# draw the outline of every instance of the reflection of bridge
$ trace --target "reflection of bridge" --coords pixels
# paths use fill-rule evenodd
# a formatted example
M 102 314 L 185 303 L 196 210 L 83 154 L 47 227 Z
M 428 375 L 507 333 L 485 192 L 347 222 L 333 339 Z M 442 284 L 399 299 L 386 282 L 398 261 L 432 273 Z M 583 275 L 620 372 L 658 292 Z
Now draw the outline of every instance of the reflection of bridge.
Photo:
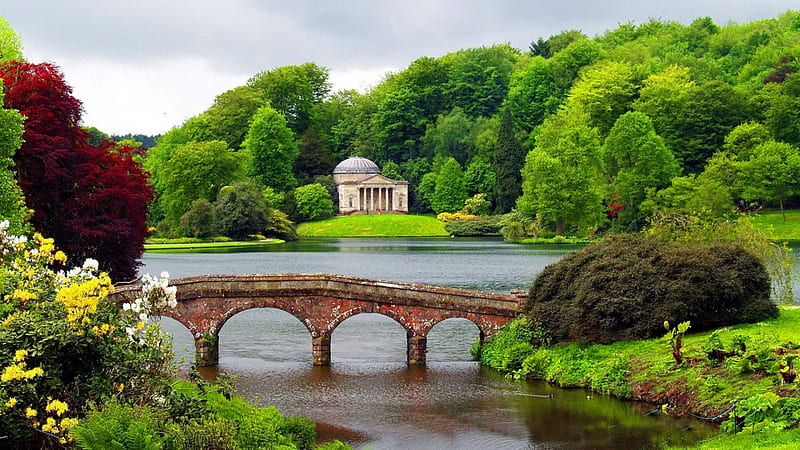
M 521 299 L 519 295 L 500 294 L 426 285 L 389 282 L 327 274 L 287 274 L 283 275 L 210 275 L 172 280 L 170 284 L 177 287 L 178 306 L 165 314 L 186 326 L 195 338 L 197 364 L 204 366 L 218 364 L 218 333 L 227 320 L 239 312 L 253 308 L 275 308 L 288 312 L 300 320 L 312 334 L 313 365 L 330 365 L 330 341 L 333 330 L 344 320 L 359 313 L 378 313 L 392 318 L 402 325 L 407 332 L 408 364 L 425 364 L 427 335 L 434 325 L 448 318 L 465 318 L 478 325 L 481 341 L 492 334 L 518 314 Z M 119 287 L 111 296 L 118 301 L 136 298 L 140 286 Z

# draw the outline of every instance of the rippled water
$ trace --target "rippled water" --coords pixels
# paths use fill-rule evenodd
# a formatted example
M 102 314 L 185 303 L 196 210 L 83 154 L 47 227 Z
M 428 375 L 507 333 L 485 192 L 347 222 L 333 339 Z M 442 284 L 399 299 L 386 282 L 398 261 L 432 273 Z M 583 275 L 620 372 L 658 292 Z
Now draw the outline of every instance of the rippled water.
M 428 337 L 428 363 L 426 367 L 406 366 L 406 331 L 390 318 L 375 314 L 361 314 L 345 320 L 331 335 L 331 367 L 311 366 L 311 338 L 304 325 L 287 313 L 272 309 L 256 309 L 239 313 L 226 323 L 220 333 L 220 364 L 217 370 L 237 375 L 239 393 L 264 405 L 274 405 L 287 415 L 302 414 L 318 422 L 318 433 L 322 439 L 339 438 L 359 448 L 447 449 L 590 448 L 658 448 L 666 444 L 692 443 L 715 431 L 704 424 L 647 414 L 654 406 L 621 401 L 579 390 L 561 390 L 542 383 L 528 383 L 510 380 L 471 361 L 470 347 L 478 338 L 478 327 L 464 319 L 450 319 L 435 326 Z M 511 245 L 491 240 L 430 239 L 337 239 L 268 247 L 251 253 L 219 253 L 145 254 L 143 272 L 157 273 L 167 269 L 173 278 L 210 273 L 334 273 L 395 281 L 406 281 L 502 292 L 527 288 L 532 278 L 548 264 L 560 259 L 570 248 L 556 247 L 535 248 Z M 164 318 L 162 326 L 174 334 L 174 347 L 191 361 L 194 340 L 178 322 Z

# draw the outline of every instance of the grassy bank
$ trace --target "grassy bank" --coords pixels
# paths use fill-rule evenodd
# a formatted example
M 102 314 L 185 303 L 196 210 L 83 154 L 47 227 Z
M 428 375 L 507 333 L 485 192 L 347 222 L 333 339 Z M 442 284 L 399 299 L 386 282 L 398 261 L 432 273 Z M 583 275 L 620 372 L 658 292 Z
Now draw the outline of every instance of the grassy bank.
M 800 210 L 785 210 L 786 219 L 784 222 L 780 211 L 768 211 L 759 213 L 753 215 L 753 222 L 755 226 L 762 230 L 767 234 L 768 238 L 774 241 L 800 241 Z
M 358 215 L 337 217 L 300 223 L 297 227 L 298 236 L 306 237 L 426 237 L 449 236 L 442 222 L 431 216 L 409 215 L 390 215 Z
M 617 342 L 613 344 L 582 346 L 575 344 L 533 348 L 529 342 L 534 332 L 525 324 L 515 322 L 491 340 L 484 348 L 481 356 L 484 363 L 520 379 L 542 379 L 565 388 L 584 388 L 624 398 L 649 402 L 662 406 L 665 412 L 676 415 L 693 414 L 724 419 L 732 405 L 737 404 L 736 415 L 747 416 L 743 425 L 746 430 L 768 429 L 766 434 L 745 439 L 747 433 L 715 439 L 716 444 L 706 448 L 764 448 L 768 441 L 777 448 L 783 445 L 800 446 L 800 434 L 774 431 L 780 428 L 800 422 L 800 389 L 798 381 L 782 382 L 781 369 L 800 355 L 797 342 L 800 331 L 800 308 L 782 308 L 779 318 L 763 322 L 728 327 L 711 332 L 688 334 L 683 339 L 684 364 L 677 364 L 668 342 L 662 339 Z M 733 432 L 731 423 L 721 429 L 726 432 Z M 787 398 L 775 403 L 773 394 Z
M 198 250 L 207 249 L 217 249 L 240 248 L 259 246 L 274 244 L 284 243 L 285 241 L 278 239 L 266 239 L 268 240 L 248 241 L 237 241 L 211 242 L 199 240 L 195 242 L 186 242 L 182 240 L 176 240 L 179 242 L 171 242 L 151 243 L 145 244 L 145 251 L 161 252 L 178 251 Z

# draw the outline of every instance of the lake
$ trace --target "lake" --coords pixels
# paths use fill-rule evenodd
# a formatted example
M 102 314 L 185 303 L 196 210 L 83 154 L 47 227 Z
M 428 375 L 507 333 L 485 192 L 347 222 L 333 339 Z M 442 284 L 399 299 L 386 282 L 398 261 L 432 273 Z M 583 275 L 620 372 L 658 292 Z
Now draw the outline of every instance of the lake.
M 235 375 L 240 394 L 263 405 L 274 405 L 286 415 L 304 415 L 317 422 L 320 439 L 338 438 L 358 448 L 449 449 L 591 448 L 638 449 L 691 443 L 717 433 L 715 428 L 700 422 L 651 414 L 655 405 L 627 402 L 585 391 L 557 389 L 543 382 L 531 383 L 512 380 L 471 361 L 470 348 L 479 336 L 477 326 L 463 319 L 449 319 L 435 326 L 428 337 L 428 364 L 424 367 L 406 366 L 406 331 L 389 317 L 364 313 L 347 319 L 334 331 L 331 341 L 331 367 L 311 366 L 311 337 L 303 324 L 287 313 L 272 309 L 253 309 L 235 315 L 220 331 L 220 365 L 207 370 L 212 377 L 216 370 Z M 361 239 L 321 239 L 252 248 L 242 252 L 172 253 L 145 253 L 141 272 L 156 275 L 165 269 L 174 278 L 206 274 L 331 273 L 385 280 L 439 285 L 495 292 L 527 289 L 538 272 L 577 247 L 561 246 L 521 246 L 490 239 L 435 238 L 429 239 Z M 172 319 L 163 319 L 161 327 L 173 334 L 176 351 L 190 361 L 193 357 L 193 340 L 188 331 Z

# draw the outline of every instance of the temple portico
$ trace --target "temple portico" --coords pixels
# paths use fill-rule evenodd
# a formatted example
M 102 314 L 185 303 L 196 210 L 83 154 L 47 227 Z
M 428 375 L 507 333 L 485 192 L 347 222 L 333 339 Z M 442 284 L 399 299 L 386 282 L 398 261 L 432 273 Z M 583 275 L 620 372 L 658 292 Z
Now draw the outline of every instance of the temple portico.
M 404 214 L 408 212 L 408 182 L 392 180 L 380 174 L 380 170 L 376 164 L 368 159 L 360 157 L 352 157 L 341 162 L 334 170 L 333 175 L 337 186 L 339 197 L 339 214 L 396 213 Z

